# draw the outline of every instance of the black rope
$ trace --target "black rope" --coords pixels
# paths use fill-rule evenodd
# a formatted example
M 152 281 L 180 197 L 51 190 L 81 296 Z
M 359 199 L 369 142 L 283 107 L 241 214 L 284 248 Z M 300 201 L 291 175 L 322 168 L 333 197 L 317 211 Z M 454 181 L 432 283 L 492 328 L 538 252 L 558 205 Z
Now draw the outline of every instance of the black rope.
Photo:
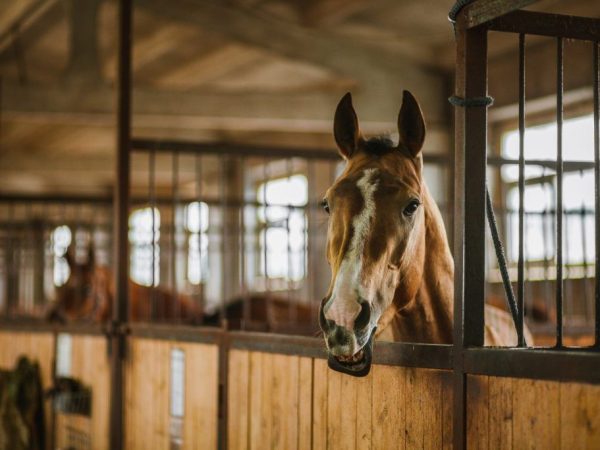
M 455 25 L 457 16 L 463 7 L 473 2 L 475 0 L 457 0 L 455 4 L 453 5 L 448 14 L 448 20 Z
M 501 275 L 504 288 L 507 298 L 508 305 L 516 328 L 516 326 L 518 319 L 518 309 L 514 293 L 508 272 L 506 258 L 504 248 L 498 232 L 497 224 L 488 187 L 486 185 L 486 213 L 494 246 L 499 268 Z M 524 337 L 523 342 L 527 345 Z

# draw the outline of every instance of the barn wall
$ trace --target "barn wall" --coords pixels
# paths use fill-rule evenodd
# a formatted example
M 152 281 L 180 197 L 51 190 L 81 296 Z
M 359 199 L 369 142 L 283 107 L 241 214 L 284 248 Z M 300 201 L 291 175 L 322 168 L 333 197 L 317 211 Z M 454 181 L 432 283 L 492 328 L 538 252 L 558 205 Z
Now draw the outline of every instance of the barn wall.
M 12 331 L 0 331 L 0 368 L 5 369 L 14 369 L 18 356 L 25 355 L 39 363 L 41 373 L 43 388 L 48 389 L 52 382 L 52 369 L 54 354 L 54 335 L 50 332 L 24 332 L 10 330 Z M 51 420 L 49 402 L 45 403 L 45 417 L 46 429 L 49 430 Z M 46 433 L 48 445 L 50 447 L 51 432 Z
M 90 450 L 101 450 L 108 449 L 109 445 L 108 437 L 110 377 L 110 369 L 107 351 L 107 342 L 105 336 L 83 335 L 72 335 L 71 376 L 79 380 L 85 385 L 92 389 L 92 404 L 91 417 L 76 415 L 57 413 L 56 418 L 56 442 L 58 448 L 67 448 L 72 442 L 77 440 L 77 436 L 87 436 Z
M 229 357 L 228 428 L 229 449 L 283 448 L 287 449 L 406 448 L 450 448 L 452 437 L 452 396 L 451 373 L 444 371 L 375 365 L 366 378 L 354 378 L 329 370 L 325 360 L 241 350 L 232 350 Z
M 185 404 L 183 424 L 183 450 L 194 449 L 213 449 L 217 447 L 218 395 L 218 347 L 214 345 L 175 342 L 141 338 L 132 338 L 129 344 L 125 380 L 126 397 L 125 402 L 125 449 L 159 449 L 170 448 L 170 365 L 172 348 L 185 351 Z
M 600 386 L 576 383 L 470 375 L 468 381 L 468 420 L 467 425 L 468 447 L 475 449 L 500 449 L 504 448 L 525 449 L 585 449 L 600 448 Z

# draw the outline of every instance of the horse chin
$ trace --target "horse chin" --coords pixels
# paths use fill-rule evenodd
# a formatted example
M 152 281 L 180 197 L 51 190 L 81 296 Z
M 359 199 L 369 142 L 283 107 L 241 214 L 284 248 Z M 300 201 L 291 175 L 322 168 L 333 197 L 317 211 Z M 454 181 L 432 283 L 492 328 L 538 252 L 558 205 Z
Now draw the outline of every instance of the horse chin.
M 330 354 L 328 357 L 328 365 L 330 369 L 349 375 L 357 377 L 365 377 L 370 371 L 372 360 L 372 354 L 374 337 L 376 329 L 375 327 L 371 332 L 369 338 L 363 347 L 355 354 L 349 357 L 336 357 Z

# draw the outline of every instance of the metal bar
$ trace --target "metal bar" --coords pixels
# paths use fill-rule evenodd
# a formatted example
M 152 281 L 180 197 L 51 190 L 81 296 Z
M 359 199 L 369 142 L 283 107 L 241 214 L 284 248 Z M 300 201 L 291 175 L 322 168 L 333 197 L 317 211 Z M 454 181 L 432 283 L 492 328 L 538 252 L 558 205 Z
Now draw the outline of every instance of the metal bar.
M 563 161 L 563 172 L 574 172 L 587 169 L 593 169 L 595 164 L 591 161 Z M 490 156 L 488 160 L 488 165 L 496 166 L 511 165 L 518 165 L 520 160 L 494 156 Z M 530 165 L 543 167 L 555 170 L 557 169 L 557 162 L 550 160 L 524 159 L 525 166 Z
M 177 223 L 178 195 L 179 165 L 179 154 L 176 152 L 172 152 L 172 193 L 171 216 L 172 227 L 171 231 L 170 256 L 172 283 L 171 289 L 173 297 L 171 300 L 173 304 L 168 306 L 169 309 L 172 308 L 173 314 L 173 321 L 178 322 L 181 320 L 180 314 L 181 314 L 178 298 L 178 289 L 177 270 L 178 266 L 177 261 Z
M 454 283 L 454 331 L 453 335 L 454 349 L 453 365 L 454 373 L 453 416 L 453 448 L 466 450 L 466 377 L 463 367 L 463 350 L 466 346 L 483 346 L 485 274 L 485 218 L 487 111 L 485 107 L 455 108 L 455 164 L 454 245 L 455 272 Z M 481 27 L 467 30 L 464 16 L 460 14 L 457 22 L 456 95 L 464 98 L 483 97 L 487 96 L 487 30 Z M 470 216 L 467 221 L 466 214 L 467 210 Z
M 475 374 L 521 378 L 600 383 L 600 356 L 597 352 L 586 349 L 579 350 L 571 349 L 521 349 L 491 348 L 467 348 L 464 355 L 465 369 L 468 373 Z
M 292 253 L 291 240 L 290 217 L 292 213 L 291 209 L 287 207 L 286 226 L 286 241 L 287 263 L 287 280 L 286 284 L 287 292 L 287 300 L 288 318 L 291 323 L 295 323 L 296 315 L 297 311 L 295 305 L 292 308 L 292 303 L 291 292 L 293 284 L 292 277 L 292 269 L 293 257 Z M 286 161 L 286 172 L 288 183 L 291 181 L 290 175 L 293 170 L 292 159 L 288 158 Z
M 129 313 L 128 308 L 129 257 L 128 226 L 130 178 L 131 92 L 132 5 L 131 0 L 120 0 L 118 11 L 118 36 L 117 117 L 117 156 L 116 177 L 117 181 L 114 196 L 114 214 L 115 218 L 114 239 L 114 255 L 115 303 L 112 310 L 115 327 L 128 322 Z M 111 386 L 110 403 L 109 447 L 114 450 L 123 449 L 124 387 L 124 373 L 125 339 L 122 333 L 112 333 L 109 338 L 112 351 L 110 361 Z
M 487 23 L 486 27 L 491 31 L 496 31 L 528 34 L 579 40 L 596 41 L 600 40 L 600 27 L 598 27 L 598 20 L 594 18 L 571 16 L 528 11 L 514 11 Z
M 225 164 L 226 162 L 224 156 L 219 156 L 219 169 L 220 173 L 219 180 L 219 194 L 221 202 L 220 206 L 222 222 L 221 227 L 221 240 L 220 244 L 221 258 L 221 284 L 220 288 L 221 292 L 220 307 L 220 313 L 221 325 L 227 327 L 226 307 L 225 303 L 226 299 L 226 274 L 230 273 L 226 269 L 226 241 L 228 237 L 228 229 L 227 224 L 228 220 L 227 215 L 227 197 L 225 189 L 225 182 L 227 175 Z
M 556 106 L 557 124 L 557 201 L 556 209 L 557 225 L 557 232 L 556 237 L 557 247 L 556 251 L 557 255 L 556 297 L 557 335 L 557 341 L 556 346 L 559 348 L 563 346 L 563 332 L 562 328 L 563 320 L 563 250 L 562 245 L 563 239 L 563 200 L 562 196 L 563 192 L 563 161 L 562 142 L 563 120 L 563 39 L 559 36 L 557 39 L 557 102 Z
M 340 162 L 340 158 L 335 148 L 312 148 L 255 146 L 231 144 L 225 144 L 221 142 L 212 143 L 191 141 L 133 138 L 132 143 L 132 151 L 137 152 L 154 149 L 159 152 L 196 153 L 218 155 L 242 156 L 246 157 L 283 158 L 297 157 L 298 158 Z M 424 155 L 424 162 L 430 164 L 450 164 L 448 155 L 431 153 Z
M 153 151 L 149 151 L 149 195 L 152 218 L 151 223 L 151 249 L 152 253 L 151 260 L 151 281 L 150 296 L 151 308 L 150 321 L 156 321 L 157 317 L 156 278 L 155 280 L 156 272 L 156 209 L 155 174 L 155 163 L 156 153 Z
M 600 78 L 599 55 L 599 42 L 595 41 L 593 45 L 593 92 L 594 126 L 594 161 L 595 211 L 594 215 L 595 223 L 595 343 L 596 347 L 600 347 Z
M 524 216 L 524 201 L 525 183 L 524 179 L 525 139 L 525 85 L 526 81 L 525 56 L 525 35 L 520 33 L 519 38 L 519 176 L 518 180 L 519 198 L 519 213 L 518 217 L 519 223 L 518 229 L 519 243 L 518 270 L 518 278 L 517 301 L 518 299 L 516 330 L 518 339 L 518 346 L 522 347 L 525 345 L 523 333 L 524 309 L 524 300 L 525 296 L 524 287 L 524 227 L 525 223 Z
M 202 258 L 203 254 L 202 250 L 203 232 L 202 204 L 201 200 L 202 194 L 202 155 L 198 154 L 195 157 L 195 169 L 196 195 L 198 206 L 198 252 L 199 275 L 198 284 L 199 289 L 197 302 L 203 317 L 205 308 L 204 301 L 204 271 L 202 265 Z
M 482 0 L 471 3 L 466 9 L 465 14 L 467 27 L 470 28 L 483 24 L 506 14 L 524 7 L 536 2 L 537 0 Z
M 250 318 L 250 297 L 247 286 L 246 277 L 246 238 L 245 205 L 239 208 L 240 214 L 240 248 L 241 252 L 240 259 L 240 272 L 241 292 L 243 299 L 243 318 L 241 326 L 244 330 Z M 245 162 L 246 158 L 242 157 L 240 159 L 240 163 L 242 182 L 242 203 L 244 202 L 246 181 L 246 164 Z

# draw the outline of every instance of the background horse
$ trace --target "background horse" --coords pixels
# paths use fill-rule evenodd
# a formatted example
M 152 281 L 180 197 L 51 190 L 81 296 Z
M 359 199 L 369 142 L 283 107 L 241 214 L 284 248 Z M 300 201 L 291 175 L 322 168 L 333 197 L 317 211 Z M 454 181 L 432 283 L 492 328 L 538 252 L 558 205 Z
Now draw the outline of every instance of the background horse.
M 96 265 L 93 251 L 90 247 L 86 263 L 77 263 L 73 257 L 71 251 L 67 251 L 66 257 L 70 270 L 70 274 L 66 283 L 56 289 L 56 300 L 50 307 L 48 314 L 49 320 L 66 321 L 81 321 L 104 322 L 111 320 L 115 286 L 112 269 L 106 266 Z M 161 321 L 172 321 L 179 320 L 186 323 L 199 323 L 202 318 L 202 311 L 190 297 L 182 294 L 175 295 L 170 291 L 161 287 L 154 288 L 140 285 L 130 280 L 129 285 L 129 297 L 130 319 L 134 321 L 148 321 L 154 319 Z
M 48 313 L 49 319 L 64 322 L 81 321 L 104 322 L 111 319 L 114 291 L 113 271 L 110 267 L 96 265 L 93 251 L 90 247 L 86 263 L 77 263 L 69 250 L 65 255 L 70 269 L 70 275 L 65 284 L 57 288 L 57 298 Z M 318 329 L 315 311 L 308 304 L 295 301 L 285 297 L 267 293 L 253 293 L 245 297 L 239 297 L 226 301 L 224 307 L 227 328 L 232 330 L 245 329 L 268 332 L 273 331 L 283 333 L 313 335 Z M 206 316 L 190 296 L 181 294 L 175 295 L 170 291 L 161 287 L 151 288 L 129 281 L 130 321 L 180 321 L 186 323 L 220 326 L 222 317 L 220 310 Z M 248 303 L 247 321 L 244 313 Z
M 366 140 L 362 137 L 349 92 L 342 98 L 335 113 L 334 134 L 340 153 L 347 162 L 344 171 L 329 189 L 323 201 L 323 206 L 330 216 L 328 225 L 327 256 L 332 272 L 329 289 L 320 306 L 319 321 L 325 337 L 332 367 L 356 375 L 367 374 L 370 366 L 373 337 L 381 340 L 452 344 L 453 314 L 454 266 L 441 214 L 428 190 L 422 175 L 423 161 L 421 151 L 425 137 L 425 123 L 420 107 L 411 93 L 405 90 L 398 120 L 399 143 L 396 147 L 388 138 L 377 137 Z M 499 309 L 488 305 L 486 309 L 485 345 L 513 345 L 517 343 L 511 316 Z M 532 342 L 531 335 L 527 332 L 528 343 Z

